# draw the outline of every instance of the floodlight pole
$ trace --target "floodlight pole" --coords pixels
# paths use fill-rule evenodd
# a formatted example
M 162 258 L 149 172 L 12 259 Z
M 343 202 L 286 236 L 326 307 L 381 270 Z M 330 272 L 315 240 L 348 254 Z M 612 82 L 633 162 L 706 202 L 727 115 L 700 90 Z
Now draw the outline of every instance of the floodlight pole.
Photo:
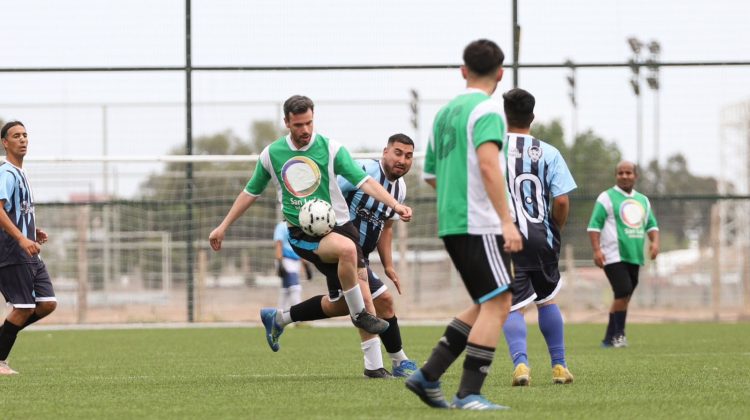
M 188 322 L 194 322 L 194 249 L 193 190 L 193 166 L 192 162 L 187 162 L 185 167 L 186 181 L 186 213 L 187 221 L 186 244 L 186 256 L 187 262 L 186 266 L 187 310 L 187 318 Z M 192 68 L 191 45 L 191 0 L 186 0 L 185 5 L 185 31 L 186 55 L 185 70 L 186 92 L 186 155 L 193 155 L 192 122 Z
M 565 64 L 569 66 L 571 71 L 567 78 L 568 83 L 570 88 L 569 95 L 572 107 L 571 136 L 571 144 L 575 143 L 577 135 L 578 127 L 578 120 L 577 97 L 577 80 L 576 69 L 574 64 L 572 60 L 568 59 Z
M 513 0 L 512 4 L 513 24 L 512 26 L 513 30 L 512 38 L 513 40 L 513 87 L 516 88 L 518 87 L 519 54 L 520 44 L 520 35 L 521 29 L 518 23 L 518 4 L 517 0 Z
M 650 56 L 647 62 L 650 73 L 647 78 L 648 85 L 654 92 L 654 159 L 656 162 L 656 169 L 657 173 L 656 180 L 657 189 L 661 194 L 660 159 L 660 90 L 659 67 L 659 63 L 661 48 L 660 44 L 653 39 L 648 45 Z
M 635 37 L 630 37 L 627 40 L 630 47 L 633 53 L 630 63 L 633 74 L 631 78 L 630 83 L 636 97 L 636 132 L 637 143 L 636 146 L 636 163 L 639 168 L 642 166 L 642 141 L 643 143 L 642 127 L 643 123 L 642 118 L 642 99 L 640 89 L 640 54 L 643 43 Z

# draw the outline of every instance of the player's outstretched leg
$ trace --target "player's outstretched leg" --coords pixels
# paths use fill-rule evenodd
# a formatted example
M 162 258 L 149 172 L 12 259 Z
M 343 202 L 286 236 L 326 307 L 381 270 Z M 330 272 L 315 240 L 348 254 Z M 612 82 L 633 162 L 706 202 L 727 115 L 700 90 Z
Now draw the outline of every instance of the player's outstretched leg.
M 265 328 L 266 338 L 270 348 L 276 353 L 280 348 L 279 339 L 285 328 L 276 322 L 277 309 L 273 308 L 263 308 L 260 312 L 261 320 Z

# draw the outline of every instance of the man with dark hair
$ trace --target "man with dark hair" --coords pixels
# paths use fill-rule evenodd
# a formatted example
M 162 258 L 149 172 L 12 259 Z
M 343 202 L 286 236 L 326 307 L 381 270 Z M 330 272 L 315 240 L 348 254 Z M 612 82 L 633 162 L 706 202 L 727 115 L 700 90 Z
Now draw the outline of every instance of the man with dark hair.
M 577 187 L 564 159 L 555 147 L 530 135 L 530 126 L 534 118 L 535 98 L 527 91 L 516 88 L 504 93 L 504 111 L 509 125 L 505 150 L 507 183 L 511 201 L 511 212 L 523 238 L 523 251 L 511 255 L 514 267 L 513 298 L 511 310 L 503 329 L 514 366 L 512 386 L 525 386 L 530 384 L 530 366 L 527 354 L 527 329 L 524 317 L 525 308 L 533 302 L 537 306 L 539 328 L 544 336 L 551 359 L 553 384 L 565 384 L 573 382 L 573 377 L 568 370 L 565 357 L 564 330 L 563 318 L 554 299 L 562 285 L 558 266 L 561 246 L 560 234 L 567 221 L 569 210 L 569 193 Z
M 646 235 L 650 240 L 649 255 L 652 260 L 659 254 L 659 229 L 648 198 L 634 189 L 638 177 L 636 165 L 628 161 L 621 161 L 616 168 L 616 185 L 600 194 L 595 204 L 588 227 L 588 231 L 593 251 L 593 260 L 598 267 L 603 268 L 614 292 L 614 299 L 609 312 L 609 319 L 602 347 L 627 347 L 628 343 L 625 334 L 625 328 L 628 304 L 638 283 L 640 266 L 644 264 L 644 244 Z
M 452 406 L 459 409 L 478 410 L 494 410 L 508 408 L 489 401 L 480 393 L 493 359 L 500 333 L 511 306 L 510 252 L 520 251 L 522 247 L 521 237 L 509 213 L 499 156 L 505 137 L 505 123 L 500 105 L 490 97 L 502 77 L 503 52 L 491 40 L 481 39 L 469 44 L 464 51 L 461 72 L 468 89 L 442 108 L 436 116 L 427 149 L 423 177 L 437 192 L 438 232 L 474 303 L 456 316 L 449 324 L 426 363 L 406 380 L 406 386 L 428 405 L 437 408 L 449 408 L 440 386 L 440 378 L 465 349 L 466 353 L 460 385 Z
M 57 302 L 51 281 L 45 265 L 39 256 L 42 246 L 48 239 L 48 235 L 41 229 L 36 227 L 35 218 L 34 198 L 25 172 L 22 168 L 28 145 L 28 135 L 24 125 L 19 121 L 11 121 L 4 125 L 0 131 L 0 136 L 6 152 L 6 161 L 0 164 L 0 203 L 5 211 L 0 211 L 0 289 L 7 303 L 13 306 L 0 330 L 0 375 L 13 375 L 19 373 L 9 367 L 7 361 L 8 356 L 15 343 L 19 331 L 52 313 L 56 308 Z
M 339 175 L 339 185 L 349 206 L 350 219 L 359 234 L 359 244 L 365 257 L 369 285 L 377 315 L 389 322 L 389 328 L 379 336 L 360 330 L 360 335 L 365 367 L 364 376 L 370 378 L 408 377 L 418 367 L 404 352 L 397 318 L 393 306 L 393 298 L 387 288 L 369 266 L 369 254 L 377 248 L 386 275 L 395 285 L 397 292 L 401 293 L 400 279 L 393 266 L 392 251 L 393 223 L 400 218 L 391 207 L 368 195 Z M 371 177 L 379 182 L 399 203 L 403 203 L 406 195 L 406 187 L 403 177 L 411 168 L 415 143 L 405 134 L 395 134 L 389 138 L 380 160 L 366 159 L 356 161 Z M 282 327 L 292 322 L 316 320 L 346 315 L 347 311 L 346 305 L 341 299 L 341 284 L 338 277 L 327 276 L 329 296 L 318 295 L 300 303 L 276 312 L 276 323 Z M 384 368 L 380 345 L 382 341 L 392 362 L 393 374 Z
M 349 220 L 348 207 L 334 175 L 342 176 L 367 193 L 390 206 L 407 222 L 411 217 L 411 209 L 401 204 L 357 165 L 343 146 L 315 132 L 313 122 L 313 102 L 305 96 L 296 95 L 289 98 L 284 104 L 284 121 L 290 133 L 278 139 L 263 149 L 253 175 L 237 198 L 221 224 L 209 234 L 209 239 L 212 250 L 219 251 L 227 229 L 250 207 L 265 189 L 270 181 L 274 181 L 279 191 L 278 197 L 289 228 L 290 243 L 297 254 L 313 264 L 326 275 L 337 274 L 341 280 L 344 298 L 354 325 L 371 333 L 378 334 L 389 328 L 387 322 L 374 316 L 375 312 L 367 286 L 360 288 L 359 279 L 366 283 L 366 272 L 364 258 L 357 244 L 359 235 Z M 299 226 L 299 212 L 304 203 L 315 198 L 328 202 L 336 213 L 336 225 L 332 232 L 321 238 L 305 234 Z M 275 311 L 261 312 L 261 318 L 266 328 L 267 339 L 272 348 L 278 351 L 278 338 L 283 328 L 274 322 Z

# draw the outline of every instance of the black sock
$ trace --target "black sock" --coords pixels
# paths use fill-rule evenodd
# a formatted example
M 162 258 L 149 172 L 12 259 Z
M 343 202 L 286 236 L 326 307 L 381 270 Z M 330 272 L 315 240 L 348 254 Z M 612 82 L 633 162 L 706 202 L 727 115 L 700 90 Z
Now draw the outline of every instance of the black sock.
M 389 324 L 389 326 L 387 330 L 379 335 L 384 346 L 385 346 L 387 353 L 396 353 L 402 350 L 402 341 L 399 327 L 397 318 L 394 314 L 393 318 L 385 319 Z
M 291 319 L 295 322 L 316 320 L 329 318 L 324 312 L 322 308 L 322 303 L 323 295 L 318 295 L 290 307 L 289 311 Z
M 615 336 L 624 335 L 625 331 L 626 315 L 626 311 L 617 311 L 614 313 L 615 323 Z
M 439 379 L 466 347 L 467 341 L 471 326 L 457 319 L 453 319 L 449 324 L 440 340 L 425 364 L 421 369 L 422 373 L 428 381 L 435 381 Z
M 6 360 L 16 340 L 18 332 L 23 328 L 11 323 L 6 319 L 0 332 L 0 360 Z
M 614 313 L 610 311 L 609 315 L 609 319 L 605 335 L 604 341 L 607 342 L 611 342 L 612 338 L 614 337 L 615 331 L 615 324 Z
M 21 329 L 25 328 L 30 325 L 41 319 L 36 313 L 32 313 L 31 315 L 24 324 L 22 328 L 21 326 Z
M 495 352 L 495 348 L 468 343 L 466 347 L 466 356 L 463 367 L 463 372 L 457 395 L 460 399 L 472 394 L 481 394 L 481 389 L 489 371 Z

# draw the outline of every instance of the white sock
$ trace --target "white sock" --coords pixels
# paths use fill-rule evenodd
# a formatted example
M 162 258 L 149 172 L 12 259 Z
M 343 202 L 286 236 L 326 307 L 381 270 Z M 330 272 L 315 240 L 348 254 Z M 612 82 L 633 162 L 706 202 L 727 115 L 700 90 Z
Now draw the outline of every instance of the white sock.
M 380 337 L 376 337 L 366 341 L 361 342 L 361 347 L 364 354 L 364 361 L 365 369 L 370 370 L 374 370 L 378 369 L 383 368 L 383 363 L 381 349 Z
M 283 307 L 290 307 L 297 304 L 301 303 L 301 297 L 302 285 L 294 285 L 289 288 L 289 293 L 287 302 L 288 306 Z
M 276 323 L 282 326 L 283 327 L 293 322 L 291 318 L 290 312 L 289 309 L 284 310 L 278 309 L 276 315 Z
M 281 287 L 279 292 L 279 296 L 277 308 L 286 308 L 288 307 L 290 291 L 289 288 L 285 288 Z
M 394 367 L 399 365 L 400 363 L 401 362 L 405 360 L 409 360 L 402 348 L 399 352 L 393 353 L 387 353 L 390 358 Z
M 364 301 L 362 295 L 359 284 L 348 290 L 343 291 L 344 297 L 350 312 L 350 316 L 354 317 L 365 309 Z

